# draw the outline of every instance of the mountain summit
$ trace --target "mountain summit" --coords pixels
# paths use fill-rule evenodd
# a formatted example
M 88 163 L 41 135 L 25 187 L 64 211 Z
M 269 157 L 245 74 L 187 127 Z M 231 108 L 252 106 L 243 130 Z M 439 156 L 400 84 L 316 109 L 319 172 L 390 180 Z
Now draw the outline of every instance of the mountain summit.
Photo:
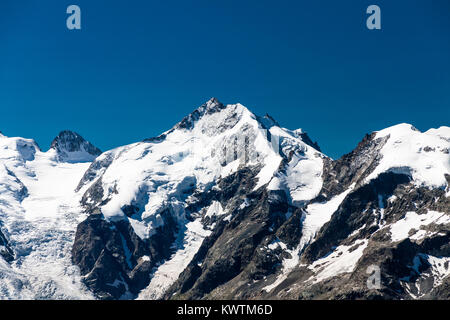
M 102 153 L 101 150 L 96 147 L 82 137 L 77 133 L 70 131 L 66 130 L 60 132 L 57 137 L 55 137 L 51 144 L 50 149 L 56 150 L 57 156 L 59 161 L 70 162 L 89 162 L 93 161 L 96 157 Z

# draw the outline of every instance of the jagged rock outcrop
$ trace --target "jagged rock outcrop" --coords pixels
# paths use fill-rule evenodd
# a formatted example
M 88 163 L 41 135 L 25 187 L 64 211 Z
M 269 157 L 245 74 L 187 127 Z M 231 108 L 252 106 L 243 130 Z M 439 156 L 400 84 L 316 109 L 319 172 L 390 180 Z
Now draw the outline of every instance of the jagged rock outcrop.
M 56 151 L 57 158 L 59 161 L 74 162 L 79 162 L 84 161 L 89 162 L 93 161 L 96 157 L 102 153 L 101 150 L 96 147 L 86 140 L 81 136 L 77 133 L 70 131 L 66 130 L 60 132 L 57 137 L 55 137 L 51 144 L 50 148 Z
M 129 298 L 135 295 L 149 283 L 152 270 L 156 264 L 170 257 L 172 251 L 171 247 L 177 227 L 170 214 L 169 210 L 161 214 L 165 223 L 148 240 L 143 240 L 137 236 L 129 222 L 125 220 L 110 222 L 106 221 L 100 212 L 92 212 L 87 219 L 78 225 L 72 252 L 72 262 L 79 266 L 85 283 L 100 299 L 110 299 Z
M 12 250 L 8 244 L 8 242 L 6 238 L 0 229 L 0 256 L 8 262 L 12 261 L 14 258 L 14 254 Z

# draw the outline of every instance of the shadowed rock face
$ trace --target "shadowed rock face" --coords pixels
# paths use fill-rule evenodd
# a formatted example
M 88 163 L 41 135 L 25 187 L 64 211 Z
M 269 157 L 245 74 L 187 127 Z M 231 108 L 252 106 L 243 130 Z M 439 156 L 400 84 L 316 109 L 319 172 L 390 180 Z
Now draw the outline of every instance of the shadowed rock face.
M 391 196 L 396 188 L 400 185 L 409 183 L 410 178 L 405 175 L 390 173 L 386 173 L 381 175 L 376 179 L 356 190 L 348 195 L 334 214 L 331 219 L 321 230 L 317 236 L 316 240 L 304 251 L 303 258 L 309 262 L 313 262 L 326 254 L 348 237 L 354 231 L 366 226 L 360 233 L 367 235 L 374 233 L 379 228 L 377 219 L 380 218 L 373 214 L 373 210 L 379 209 L 379 194 L 385 199 Z
M 427 259 L 431 256 L 442 258 L 450 257 L 449 246 L 450 224 L 431 224 L 420 229 L 429 232 L 426 237 L 411 240 L 407 238 L 399 242 L 392 240 L 390 225 L 404 219 L 406 212 L 414 212 L 425 217 L 429 211 L 435 211 L 450 216 L 450 200 L 444 189 L 433 189 L 415 186 L 408 175 L 389 172 L 383 173 L 369 183 L 361 185 L 361 181 L 372 172 L 380 158 L 377 152 L 385 141 L 381 140 L 375 142 L 373 135 L 365 138 L 354 151 L 333 162 L 325 158 L 324 169 L 324 182 L 321 193 L 314 201 L 325 201 L 342 192 L 351 184 L 355 184 L 354 190 L 347 195 L 329 220 L 320 230 L 315 239 L 300 255 L 300 264 L 274 289 L 268 293 L 262 290 L 262 285 L 251 285 L 248 290 L 259 291 L 255 296 L 261 298 L 295 299 L 445 299 L 448 295 L 449 276 L 440 279 Z M 352 246 L 358 239 L 369 242 L 352 271 L 331 277 L 317 283 L 309 281 L 315 275 L 308 266 L 322 258 L 328 256 L 339 246 Z M 381 286 L 379 290 L 368 289 L 367 284 L 368 275 L 367 271 L 370 266 L 379 266 L 381 273 Z M 448 261 L 443 263 L 446 270 L 450 270 Z M 412 229 L 409 236 L 415 235 L 418 230 Z M 349 250 L 357 249 L 357 244 Z
M 231 221 L 219 220 L 212 234 L 206 239 L 189 265 L 181 274 L 178 280 L 165 294 L 165 298 L 186 299 L 199 299 L 209 295 L 213 291 L 222 285 L 226 285 L 236 277 L 244 277 L 248 281 L 259 279 L 272 272 L 280 261 L 281 254 L 266 255 L 256 249 L 260 247 L 266 245 L 278 236 L 287 242 L 295 242 L 298 238 L 298 232 L 288 233 L 289 225 L 300 223 L 298 211 L 287 219 L 286 215 L 292 208 L 288 205 L 286 194 L 282 191 L 276 191 L 270 192 L 263 188 L 251 192 L 256 171 L 244 169 L 219 182 L 219 193 L 214 191 L 215 195 L 209 194 L 202 195 L 202 198 L 212 198 L 217 199 L 224 203 L 233 203 Z M 249 205 L 244 208 L 241 207 L 243 197 L 247 198 Z M 225 293 L 221 298 L 230 298 Z
M 52 141 L 50 148 L 56 150 L 58 156 L 61 161 L 71 161 L 71 157 L 76 157 L 76 161 L 83 160 L 79 157 L 84 157 L 86 161 L 92 161 L 96 157 L 102 153 L 101 150 L 96 147 L 82 137 L 78 134 L 74 132 L 65 130 L 59 133 L 57 137 Z M 84 153 L 86 155 L 81 155 Z
M 322 189 L 315 201 L 323 201 L 328 200 L 344 191 L 353 183 L 357 185 L 361 184 L 364 179 L 376 168 L 381 158 L 381 156 L 379 152 L 386 142 L 389 137 L 375 139 L 375 133 L 367 134 L 364 138 L 353 151 L 343 156 L 339 159 L 334 161 L 328 158 L 324 158 L 323 183 Z
M 169 212 L 162 213 L 165 223 L 149 240 L 143 240 L 138 237 L 127 220 L 122 220 L 115 222 L 107 222 L 99 212 L 93 212 L 87 219 L 78 225 L 72 252 L 72 260 L 74 264 L 78 265 L 85 284 L 101 299 L 109 299 L 130 298 L 148 285 L 153 267 L 162 260 L 168 258 L 172 252 L 171 247 L 177 227 L 174 223 Z
M 14 254 L 11 248 L 9 247 L 8 242 L 6 238 L 0 230 L 0 256 L 2 256 L 6 261 L 11 262 L 14 258 Z

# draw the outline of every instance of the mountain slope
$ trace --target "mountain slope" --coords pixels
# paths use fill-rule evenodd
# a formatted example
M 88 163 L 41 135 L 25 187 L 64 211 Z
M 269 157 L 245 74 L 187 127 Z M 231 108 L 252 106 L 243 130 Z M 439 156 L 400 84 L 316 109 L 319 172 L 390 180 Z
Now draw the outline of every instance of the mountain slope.
M 449 192 L 449 135 L 446 127 L 422 133 L 408 125 L 399 125 L 367 136 L 353 152 L 335 161 L 325 158 L 322 189 L 319 196 L 302 209 L 301 234 L 299 241 L 293 246 L 277 237 L 262 243 L 258 249 L 268 256 L 278 257 L 280 267 L 261 277 L 250 268 L 237 277 L 210 292 L 206 298 L 239 298 L 325 299 L 383 298 L 404 299 L 429 297 L 445 299 L 446 292 L 436 293 L 450 275 L 449 262 L 450 207 Z M 370 290 L 367 286 L 368 272 L 374 266 L 380 268 L 381 288 Z M 192 297 L 189 291 L 185 292 L 178 286 L 168 293 L 176 292 L 182 297 Z M 260 257 L 254 255 L 252 263 L 256 264 Z
M 95 221 L 87 220 L 80 225 L 73 251 L 74 263 L 80 265 L 91 289 L 102 298 L 137 297 L 141 299 L 170 298 L 200 299 L 205 298 L 350 298 L 354 297 L 417 298 L 432 294 L 432 290 L 410 289 L 418 279 L 427 278 L 429 288 L 435 288 L 446 281 L 448 268 L 444 266 L 437 277 L 427 275 L 434 267 L 419 272 L 413 277 L 409 275 L 419 256 L 442 265 L 448 255 L 442 244 L 448 236 L 448 213 L 449 136 L 447 126 L 421 133 L 409 125 L 402 124 L 366 136 L 353 152 L 335 161 L 323 155 L 307 136 L 298 131 L 283 130 L 271 117 L 259 118 L 240 105 L 223 105 L 213 98 L 161 136 L 105 153 L 92 164 L 80 183 L 79 188 L 87 188 L 82 202 Z M 365 272 L 372 264 L 380 267 L 387 280 L 383 279 L 386 290 L 367 290 Z M 410 215 L 420 235 L 411 246 L 402 242 L 408 237 L 400 237 L 395 230 L 408 233 Z M 376 247 L 387 260 L 373 260 L 370 254 Z M 92 233 L 103 239 L 93 249 L 83 244 L 92 243 Z M 330 294 L 324 283 L 335 283 L 335 288 L 347 288 Z M 112 264 L 116 265 L 104 280 L 98 277 Z M 434 243 L 431 251 L 421 246 L 422 239 Z M 358 277 L 360 284 L 347 280 L 351 276 Z M 410 254 L 398 263 L 397 256 L 405 256 L 405 250 Z M 429 232 L 422 228 L 431 227 L 439 231 Z M 102 220 L 102 227 L 98 230 L 95 225 Z M 107 227 L 117 232 L 104 233 Z M 416 296 L 413 290 L 426 291 Z M 423 216 L 411 216 L 411 211 Z

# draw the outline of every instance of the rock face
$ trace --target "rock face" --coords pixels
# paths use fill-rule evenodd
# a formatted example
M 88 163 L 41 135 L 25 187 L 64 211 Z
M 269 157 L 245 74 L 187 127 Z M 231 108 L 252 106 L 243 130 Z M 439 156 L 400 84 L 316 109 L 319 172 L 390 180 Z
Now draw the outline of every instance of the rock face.
M 9 262 L 13 260 L 14 258 L 14 254 L 8 243 L 6 238 L 0 230 L 0 256 L 4 259 Z
M 168 212 L 162 214 L 165 225 L 159 228 L 156 234 L 144 241 L 137 236 L 129 222 L 125 220 L 114 222 L 107 222 L 100 213 L 93 213 L 84 221 L 78 225 L 72 252 L 72 262 L 79 266 L 81 273 L 85 275 L 84 280 L 87 286 L 101 299 L 131 298 L 127 294 L 135 295 L 149 283 L 152 270 L 158 262 L 170 257 L 171 250 L 170 246 L 174 239 L 173 235 L 177 229 Z
M 438 291 L 433 297 L 438 298 L 445 296 L 439 290 L 442 281 L 448 281 L 449 267 L 450 203 L 443 190 L 416 189 L 411 187 L 409 176 L 387 173 L 348 195 L 328 222 L 319 231 L 314 241 L 301 252 L 294 250 L 300 239 L 302 222 L 302 208 L 289 218 L 268 216 L 272 209 L 264 207 L 264 197 L 254 208 L 247 206 L 243 221 L 233 224 L 234 220 L 222 230 L 216 229 L 222 234 L 207 239 L 202 247 L 201 253 L 196 256 L 174 285 L 166 293 L 165 298 L 197 299 L 201 298 L 230 299 L 276 298 L 282 299 L 398 299 L 425 298 Z M 406 217 L 401 213 L 415 205 L 427 215 L 428 210 L 440 210 L 444 223 L 424 228 L 433 231 L 427 236 L 416 240 L 404 239 L 393 241 L 389 229 L 383 226 L 401 222 Z M 381 288 L 373 291 L 367 288 L 368 271 L 370 266 L 378 266 L 381 271 Z M 292 261 L 292 254 L 298 254 L 300 261 L 274 288 L 266 289 L 283 271 L 283 260 Z M 359 248 L 364 249 L 354 262 L 353 269 L 338 270 L 340 266 L 355 258 L 350 255 Z M 396 195 L 398 200 L 380 206 L 379 194 L 388 197 Z M 339 272 L 339 275 L 328 274 L 321 276 L 329 270 Z M 286 208 L 277 207 L 277 212 L 286 212 Z M 384 217 L 380 217 L 380 210 L 384 210 Z M 234 265 L 230 265 L 230 261 L 240 261 Z M 227 279 L 216 278 L 227 274 Z M 440 271 L 434 270 L 441 263 Z M 250 221 L 255 221 L 256 229 L 252 225 Z M 410 230 L 409 234 L 413 235 L 415 230 Z M 322 281 L 315 282 L 315 277 Z M 248 235 L 241 238 L 239 234 Z
M 254 179 L 254 172 L 243 169 L 232 176 L 229 181 L 219 181 L 219 188 L 226 192 L 218 192 L 211 196 L 226 204 L 233 216 L 230 220 L 221 219 L 211 235 L 205 240 L 197 253 L 177 281 L 165 294 L 164 298 L 199 299 L 216 295 L 211 293 L 219 288 L 220 299 L 243 298 L 250 298 L 253 294 L 247 290 L 249 283 L 261 280 L 267 275 L 273 273 L 286 253 L 279 250 L 269 255 L 258 249 L 271 243 L 276 239 L 281 239 L 287 243 L 295 244 L 299 239 L 301 212 L 290 206 L 285 193 L 281 191 L 269 191 L 263 188 L 253 191 L 251 183 L 246 182 L 249 186 L 242 185 L 237 188 L 236 192 L 228 192 L 240 181 L 250 181 Z

